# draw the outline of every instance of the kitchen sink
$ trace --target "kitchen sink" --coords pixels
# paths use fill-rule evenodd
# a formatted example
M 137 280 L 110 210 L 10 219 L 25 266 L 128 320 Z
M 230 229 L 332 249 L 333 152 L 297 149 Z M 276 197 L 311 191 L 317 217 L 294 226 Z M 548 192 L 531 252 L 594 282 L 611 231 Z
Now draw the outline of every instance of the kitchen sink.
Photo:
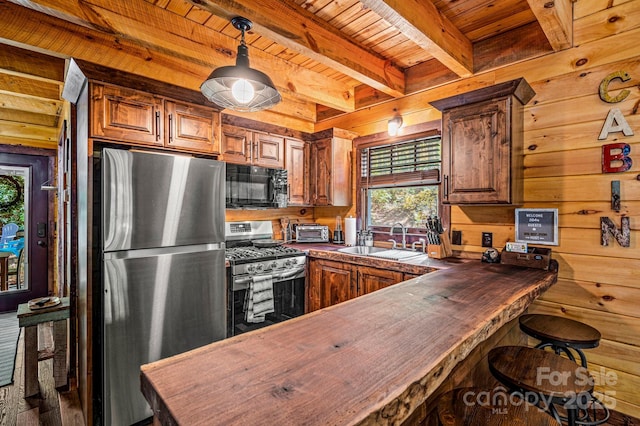
M 385 250 L 369 254 L 370 256 L 375 257 L 398 261 L 410 260 L 411 259 L 425 255 L 424 253 L 410 250 L 392 249 L 387 249 Z
M 423 253 L 410 250 L 392 249 L 368 246 L 353 246 L 339 249 L 337 250 L 343 253 L 368 256 L 398 261 L 402 261 L 425 255 Z
M 339 252 L 350 254 L 363 255 L 371 255 L 378 252 L 388 251 L 388 249 L 378 247 L 368 246 L 354 246 L 348 247 L 338 249 Z

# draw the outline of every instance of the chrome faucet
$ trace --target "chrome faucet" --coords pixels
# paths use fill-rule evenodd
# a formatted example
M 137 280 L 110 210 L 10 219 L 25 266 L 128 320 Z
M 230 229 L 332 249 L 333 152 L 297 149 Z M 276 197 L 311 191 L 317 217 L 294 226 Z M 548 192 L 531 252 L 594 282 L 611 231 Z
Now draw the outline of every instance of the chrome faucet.
M 394 235 L 393 233 L 394 229 L 398 226 L 401 228 L 402 232 L 402 248 L 405 249 L 406 249 L 406 228 L 400 223 L 396 223 L 392 225 L 390 229 L 390 235 Z
M 426 250 L 426 243 L 425 239 L 421 238 L 418 240 L 413 242 L 411 246 L 412 250 L 416 250 L 416 244 L 421 244 L 422 246 L 422 251 L 425 252 Z
M 396 249 L 396 245 L 397 245 L 396 241 L 393 239 L 388 239 L 387 241 L 392 243 L 392 249 Z

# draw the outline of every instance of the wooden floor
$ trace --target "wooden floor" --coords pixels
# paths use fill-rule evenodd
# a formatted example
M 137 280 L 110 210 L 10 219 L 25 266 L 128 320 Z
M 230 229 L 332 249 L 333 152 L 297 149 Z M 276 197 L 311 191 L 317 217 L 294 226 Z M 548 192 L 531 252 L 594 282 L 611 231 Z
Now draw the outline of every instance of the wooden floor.
M 77 392 L 59 392 L 54 388 L 53 369 L 53 358 L 44 359 L 38 363 L 39 373 L 40 395 L 24 399 L 23 372 L 24 359 L 23 354 L 24 346 L 23 339 L 25 333 L 21 333 L 18 345 L 14 375 L 14 383 L 0 388 L 0 425 L 4 426 L 23 425 L 63 426 L 85 425 L 81 414 L 79 401 L 77 397 Z M 53 342 L 51 327 L 45 324 L 38 327 L 39 350 L 46 354 L 52 352 Z

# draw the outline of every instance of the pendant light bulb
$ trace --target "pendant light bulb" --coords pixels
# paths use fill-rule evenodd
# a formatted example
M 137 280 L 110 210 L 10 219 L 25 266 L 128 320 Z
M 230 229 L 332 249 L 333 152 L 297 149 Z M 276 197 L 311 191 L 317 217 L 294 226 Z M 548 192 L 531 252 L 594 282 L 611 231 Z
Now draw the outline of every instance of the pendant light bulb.
M 241 78 L 236 81 L 232 86 L 232 95 L 239 103 L 243 104 L 247 104 L 254 98 L 255 92 L 251 83 L 246 80 Z

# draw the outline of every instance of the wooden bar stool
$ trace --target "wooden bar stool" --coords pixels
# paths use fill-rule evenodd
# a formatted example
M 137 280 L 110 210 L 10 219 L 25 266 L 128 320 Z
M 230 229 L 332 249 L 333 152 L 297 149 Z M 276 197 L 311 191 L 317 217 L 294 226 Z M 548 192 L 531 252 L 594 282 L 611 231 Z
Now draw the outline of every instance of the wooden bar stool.
M 542 349 L 548 347 L 552 348 L 556 354 L 563 352 L 573 361 L 577 360 L 570 350 L 576 351 L 580 359 L 580 364 L 587 369 L 587 361 L 582 349 L 594 348 L 598 346 L 601 336 L 600 332 L 596 329 L 588 325 L 581 322 L 561 317 L 551 315 L 535 314 L 522 315 L 519 319 L 520 327 L 523 332 L 541 341 L 535 348 Z
M 527 401 L 547 410 L 559 422 L 565 420 L 569 426 L 582 425 L 598 425 L 607 421 L 609 417 L 609 410 L 592 394 L 594 381 L 586 368 L 554 353 L 533 348 L 520 346 L 505 346 L 492 349 L 488 355 L 489 368 L 492 374 L 502 383 L 512 391 L 520 395 Z M 565 408 L 567 414 L 566 418 L 562 418 L 558 412 L 556 406 Z M 601 408 L 603 412 L 602 419 L 596 419 L 596 407 Z M 593 409 L 593 419 L 589 415 L 587 409 Z
M 531 425 L 548 426 L 560 424 L 545 412 L 537 407 L 525 401 L 521 398 L 510 394 L 503 388 L 489 389 L 475 388 L 460 388 L 449 391 L 439 398 L 437 410 L 439 420 L 443 426 L 477 426 L 512 425 Z

